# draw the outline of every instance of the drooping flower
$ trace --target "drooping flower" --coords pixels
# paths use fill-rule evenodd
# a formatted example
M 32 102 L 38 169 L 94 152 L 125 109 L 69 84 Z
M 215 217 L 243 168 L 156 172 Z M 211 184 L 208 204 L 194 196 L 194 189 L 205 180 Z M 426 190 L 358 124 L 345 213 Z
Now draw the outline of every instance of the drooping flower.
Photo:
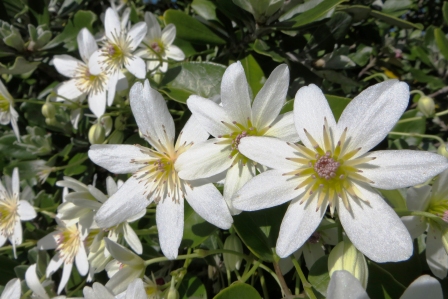
M 299 140 L 293 124 L 293 117 L 292 112 L 279 115 L 281 109 L 284 104 L 289 83 L 289 72 L 286 65 L 280 65 L 273 71 L 261 90 L 257 94 L 252 104 L 249 89 L 244 70 L 240 61 L 229 66 L 223 76 L 221 84 L 221 93 L 222 107 L 210 100 L 194 95 L 188 99 L 187 104 L 193 115 L 214 138 L 195 145 L 178 160 L 176 165 L 182 168 L 179 173 L 180 177 L 187 180 L 207 178 L 223 173 L 225 174 L 224 197 L 233 214 L 240 212 L 233 207 L 231 199 L 238 190 L 248 181 L 255 176 L 256 170 L 263 171 L 263 167 L 239 152 L 239 145 L 241 141 L 249 136 L 265 136 L 276 137 L 286 141 L 295 142 Z
M 408 229 L 412 238 L 417 238 L 427 230 L 426 243 L 426 259 L 429 267 L 434 275 L 442 280 L 447 276 L 448 268 L 448 175 L 448 170 L 444 170 L 436 179 L 432 187 L 426 185 L 419 188 L 410 187 L 407 191 L 407 197 L 406 197 L 408 209 L 412 211 L 420 211 L 427 212 L 430 217 L 420 216 L 407 216 L 401 218 Z
M 185 59 L 185 55 L 182 50 L 173 44 L 176 34 L 176 28 L 174 24 L 168 24 L 162 31 L 155 15 L 150 12 L 145 12 L 145 21 L 148 28 L 148 32 L 140 45 L 140 49 L 136 54 L 146 60 L 147 71 L 151 71 L 158 68 L 161 72 L 166 72 L 168 68 L 167 60 L 172 59 L 176 61 L 181 61 Z
M 93 53 L 89 60 L 89 68 L 91 73 L 95 75 L 105 72 L 109 75 L 108 92 L 115 95 L 115 89 L 123 68 L 125 68 L 137 78 L 142 79 L 146 76 L 145 62 L 133 53 L 146 34 L 147 28 L 146 23 L 142 22 L 137 23 L 129 30 L 123 26 L 117 13 L 111 8 L 107 8 L 105 16 L 105 41 L 103 47 Z M 108 93 L 108 103 L 112 104 L 113 100 Z
M 104 203 L 97 213 L 95 220 L 100 227 L 110 227 L 122 222 L 138 212 L 153 202 L 157 203 L 156 218 L 162 252 L 170 259 L 176 258 L 183 233 L 184 219 L 184 197 L 198 214 L 211 223 L 223 229 L 229 228 L 232 222 L 232 218 L 220 193 L 211 183 L 188 181 L 179 178 L 178 173 L 181 169 L 175 167 L 175 162 L 194 143 L 205 141 L 208 137 L 208 133 L 203 130 L 194 118 L 190 118 L 175 143 L 174 121 L 168 110 L 164 99 L 159 93 L 150 87 L 147 79 L 144 84 L 136 83 L 130 91 L 130 105 L 139 128 L 145 138 L 153 148 L 148 148 L 138 145 L 92 145 L 88 155 L 92 161 L 114 173 L 133 173 L 132 177 L 127 180 L 121 188 Z
M 79 33 L 77 37 L 79 51 L 82 61 L 68 55 L 55 55 L 53 61 L 58 72 L 67 77 L 71 78 L 71 80 L 64 82 L 56 88 L 57 94 L 61 96 L 56 99 L 61 100 L 65 98 L 70 100 L 86 96 L 87 95 L 90 110 L 99 118 L 104 114 L 106 107 L 106 97 L 108 81 L 108 76 L 105 72 L 101 72 L 95 75 L 90 72 L 89 65 L 89 60 L 92 54 L 99 49 L 94 38 L 87 28 L 83 28 Z M 114 94 L 111 94 L 110 98 L 113 99 Z M 116 91 L 113 88 L 112 92 Z M 111 105 L 110 101 L 108 104 Z
M 0 124 L 4 125 L 8 125 L 10 123 L 18 141 L 20 141 L 20 134 L 17 122 L 18 118 L 18 114 L 14 107 L 14 100 L 0 79 Z
M 22 228 L 21 221 L 26 221 L 34 219 L 36 217 L 36 213 L 32 205 L 27 200 L 20 200 L 20 182 L 18 168 L 14 168 L 12 176 L 12 179 L 6 176 L 4 178 L 6 189 L 0 181 L 0 247 L 4 245 L 7 239 L 9 240 L 13 248 L 14 257 L 17 258 L 16 249 L 16 245 L 22 244 Z
M 81 276 L 85 276 L 89 270 L 89 264 L 84 244 L 84 238 L 77 225 L 66 226 L 64 223 L 57 218 L 55 218 L 58 223 L 58 230 L 49 234 L 38 241 L 37 246 L 39 250 L 43 250 L 56 249 L 57 253 L 51 260 L 47 267 L 46 276 L 49 277 L 58 269 L 63 265 L 63 273 L 58 288 L 58 295 L 63 290 L 69 279 L 73 267 L 73 263 L 75 263 L 79 273 Z
M 235 197 L 234 204 L 236 208 L 249 211 L 271 207 L 292 200 L 283 219 L 276 247 L 276 251 L 280 257 L 288 256 L 304 243 L 315 230 L 329 206 L 331 214 L 337 208 L 339 218 L 346 233 L 350 240 L 364 255 L 377 262 L 398 261 L 408 259 L 413 251 L 412 241 L 406 229 L 395 212 L 377 193 L 373 188 L 396 189 L 421 183 L 447 168 L 448 162 L 443 156 L 423 151 L 397 150 L 368 151 L 386 137 L 388 133 L 407 107 L 409 95 L 408 86 L 396 80 L 390 80 L 368 88 L 353 99 L 345 109 L 337 123 L 321 90 L 315 85 L 301 88 L 296 94 L 294 110 L 295 126 L 303 144 L 291 144 L 277 139 L 264 137 L 246 137 L 241 142 L 239 148 L 243 155 L 273 169 L 259 175 L 245 185 Z

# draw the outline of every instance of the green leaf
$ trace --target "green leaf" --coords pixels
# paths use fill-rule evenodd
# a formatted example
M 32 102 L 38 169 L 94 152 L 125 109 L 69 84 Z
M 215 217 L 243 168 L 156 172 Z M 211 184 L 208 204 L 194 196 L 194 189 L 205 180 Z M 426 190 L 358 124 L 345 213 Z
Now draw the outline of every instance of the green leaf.
M 47 44 L 43 49 L 50 49 L 55 47 L 62 43 L 68 51 L 74 51 L 77 47 L 77 36 L 80 30 L 85 27 L 92 32 L 92 24 L 96 21 L 97 17 L 92 11 L 87 11 L 79 10 L 74 16 L 65 26 L 63 31 Z
M 332 95 L 328 95 L 326 94 L 325 96 L 336 120 L 337 121 L 345 108 L 349 103 L 352 99 Z
M 328 254 L 320 258 L 314 263 L 309 272 L 308 277 L 308 281 L 312 284 L 313 288 L 323 295 L 327 297 L 327 290 L 330 280 L 329 272 L 328 267 Z
M 259 91 L 262 87 L 266 79 L 264 75 L 263 71 L 258 63 L 251 54 L 242 59 L 241 61 L 246 75 L 246 77 L 249 85 L 252 90 L 253 96 L 255 96 Z
M 448 26 L 448 2 L 445 1 L 443 4 L 442 10 L 443 14 L 443 17 L 446 25 L 447 24 Z
M 347 0 L 325 0 L 320 3 L 314 7 L 308 10 L 285 21 L 278 24 L 278 27 L 283 27 L 296 28 L 304 26 L 314 22 L 326 16 L 328 12 L 329 12 L 333 9 L 339 4 Z
M 424 118 L 421 118 L 410 121 L 401 123 L 397 123 L 391 131 L 394 132 L 413 133 L 424 134 L 426 129 L 426 121 Z M 396 139 L 403 138 L 409 145 L 413 145 L 417 146 L 421 141 L 421 137 L 414 137 L 402 136 L 394 134 L 389 134 L 389 139 Z M 413 109 L 405 112 L 399 120 L 403 120 L 417 116 L 418 111 L 417 109 Z
M 365 66 L 369 60 L 371 55 L 372 55 L 373 48 L 369 46 L 363 45 L 365 44 L 359 44 L 357 48 L 355 53 L 353 53 L 348 55 L 357 65 L 361 66 Z
M 275 247 L 281 222 L 286 211 L 288 204 L 283 204 L 283 205 L 271 208 L 253 212 L 244 212 L 234 217 L 234 226 L 236 231 L 244 243 L 255 256 L 265 261 L 272 262 L 276 260 Z
M 3 136 L 0 137 L 0 151 L 2 155 L 10 159 L 13 158 L 27 160 L 36 158 L 36 155 L 26 150 L 26 148 L 19 146 L 16 144 L 17 140 L 16 136 L 12 133 L 13 134 L 7 134 L 3 133 Z
M 25 59 L 25 58 L 21 57 L 17 57 L 14 62 L 13 66 L 9 67 L 5 66 L 4 65 L 0 63 L 0 74 L 22 75 L 23 74 L 29 73 L 33 71 L 37 68 L 40 63 L 41 62 L 30 62 Z
M 435 28 L 434 31 L 435 38 L 436 42 L 441 54 L 448 60 L 448 40 L 445 35 L 443 31 L 439 28 Z
M 274 61 L 278 62 L 282 62 L 285 60 L 281 55 L 280 56 L 276 50 L 272 50 L 268 44 L 264 41 L 259 39 L 257 39 L 254 44 L 253 46 L 253 50 L 258 53 L 263 55 L 271 57 Z
M 177 37 L 183 39 L 192 43 L 201 44 L 224 44 L 227 42 L 212 31 L 205 25 L 200 22 L 196 19 L 188 15 L 183 12 L 178 10 L 168 9 L 164 14 L 164 19 L 167 24 L 174 24 L 176 27 L 176 31 Z
M 193 210 L 186 200 L 185 202 L 184 215 L 184 230 L 182 242 L 180 247 L 190 247 L 192 248 L 196 247 L 206 240 L 206 239 L 218 228 L 206 221 Z
M 191 6 L 195 12 L 203 18 L 207 20 L 215 20 L 217 19 L 216 14 L 216 6 L 212 1 L 208 0 L 193 0 Z
M 86 160 L 88 156 L 87 153 L 78 153 L 69 160 L 68 166 L 64 171 L 64 175 L 69 176 L 77 175 L 82 173 L 87 170 L 87 166 L 80 164 L 83 162 L 82 161 Z
M 4 255 L 0 255 L 0 265 L 2 265 L 0 268 L 0 285 L 6 285 L 8 281 L 14 278 L 16 278 L 16 274 L 15 273 L 14 268 L 20 264 L 15 260 Z M 12 249 L 11 252 L 12 254 Z
M 249 285 L 244 283 L 235 282 L 235 283 L 228 287 L 220 291 L 214 298 L 215 299 L 233 299 L 237 298 L 252 299 L 260 299 L 262 298 L 259 294 L 256 289 Z
M 205 287 L 200 278 L 189 273 L 187 273 L 183 279 L 178 289 L 180 297 L 178 298 L 185 299 L 206 299 L 207 297 L 207 292 Z
M 411 68 L 409 71 L 412 75 L 414 80 L 415 80 L 422 83 L 427 83 L 428 88 L 432 90 L 436 90 L 446 86 L 446 85 L 443 80 L 439 77 L 428 75 L 425 71 L 418 69 Z
M 393 190 L 388 190 L 378 189 L 385 198 L 392 204 L 394 208 L 399 209 L 407 209 L 406 201 L 401 191 L 397 189 Z
M 399 298 L 405 290 L 404 286 L 397 281 L 390 273 L 382 268 L 377 264 L 373 263 L 375 262 L 368 261 L 369 273 L 369 279 L 368 284 L 366 290 L 370 298 Z
M 185 103 L 189 96 L 193 94 L 206 98 L 210 98 L 220 94 L 220 83 L 226 67 L 219 64 L 208 62 L 186 62 L 180 64 L 175 67 L 169 69 L 165 75 L 161 83 L 161 87 L 160 91 L 164 93 L 173 100 L 183 103 Z

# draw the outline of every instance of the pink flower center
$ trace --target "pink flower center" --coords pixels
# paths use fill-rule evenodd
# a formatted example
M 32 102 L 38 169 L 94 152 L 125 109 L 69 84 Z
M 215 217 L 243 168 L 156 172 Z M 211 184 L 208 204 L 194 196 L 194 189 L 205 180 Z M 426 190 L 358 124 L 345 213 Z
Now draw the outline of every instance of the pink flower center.
M 336 176 L 336 172 L 338 169 L 340 165 L 340 163 L 335 161 L 334 159 L 330 157 L 330 152 L 327 152 L 325 155 L 318 157 L 318 159 L 314 165 L 315 170 L 319 176 L 319 177 L 324 178 L 328 180 Z
M 159 44 L 160 43 L 154 42 L 153 41 L 150 45 L 150 46 L 155 52 L 160 53 L 162 49 L 161 48 Z
M 244 131 L 242 132 L 236 136 L 234 140 L 232 142 L 232 148 L 236 150 L 238 150 L 239 142 L 240 144 L 241 139 L 249 135 L 246 133 L 248 132 Z
M 442 220 L 448 223 L 448 210 L 447 210 L 443 213 Z

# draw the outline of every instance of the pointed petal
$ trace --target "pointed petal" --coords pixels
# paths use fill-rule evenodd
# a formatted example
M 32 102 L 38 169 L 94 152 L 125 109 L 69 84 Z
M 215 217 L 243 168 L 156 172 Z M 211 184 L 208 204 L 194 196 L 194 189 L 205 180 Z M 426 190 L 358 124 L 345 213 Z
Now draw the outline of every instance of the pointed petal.
M 244 70 L 240 62 L 232 63 L 226 70 L 221 81 L 221 98 L 223 107 L 229 116 L 232 122 L 235 121 L 246 126 L 248 118 L 252 119 L 251 110 L 251 99 L 249 93 L 249 87 Z
M 131 42 L 129 45 L 130 50 L 132 51 L 137 48 L 137 46 L 141 43 L 147 32 L 147 24 L 144 22 L 141 22 L 137 23 L 130 29 L 128 33 L 128 37 L 130 38 Z
M 61 74 L 67 77 L 72 78 L 74 77 L 79 66 L 84 64 L 83 62 L 71 56 L 67 55 L 63 54 L 65 55 L 55 55 L 53 59 L 53 63 L 57 71 Z
M 176 28 L 174 24 L 169 24 L 163 29 L 161 39 L 164 45 L 166 46 L 170 46 L 173 42 L 176 36 Z
M 20 280 L 16 278 L 16 279 L 9 280 L 5 287 L 1 295 L 1 299 L 20 299 L 21 293 L 21 285 Z
M 241 188 L 245 184 L 256 175 L 256 170 L 253 164 L 253 162 L 249 162 L 244 166 L 241 161 L 236 164 L 230 167 L 226 175 L 224 186 L 224 198 L 229 208 L 232 215 L 237 215 L 242 211 L 235 208 L 233 204 L 234 196 Z
M 105 34 L 108 40 L 114 40 L 114 36 L 119 36 L 121 33 L 121 26 L 119 17 L 116 11 L 111 8 L 109 8 L 106 10 L 104 22 L 105 28 Z
M 40 239 L 37 243 L 37 248 L 40 250 L 44 250 L 55 249 L 57 246 L 57 244 L 55 240 L 55 235 L 59 234 L 58 233 L 56 230 L 55 232 L 51 233 Z
M 89 59 L 94 52 L 98 50 L 98 47 L 96 42 L 93 36 L 87 28 L 83 28 L 78 34 L 77 39 L 79 51 L 81 57 L 83 61 L 87 64 L 89 63 Z
M 175 168 L 178 172 L 180 178 L 188 180 L 192 180 L 209 177 L 220 173 L 229 168 L 233 160 L 229 158 L 230 150 L 230 146 L 225 144 L 214 144 L 218 141 L 215 139 L 211 139 L 195 145 L 179 156 L 175 163 Z
M 14 236 L 10 237 L 10 242 L 14 244 L 14 245 L 18 245 L 22 244 L 23 238 L 23 234 L 22 225 L 19 218 L 16 218 L 15 224 L 14 227 L 13 235 Z
M 102 73 L 101 63 L 104 59 L 104 56 L 101 55 L 101 49 L 95 51 L 89 58 L 88 66 L 90 74 L 97 75 L 101 73 Z
M 112 177 L 108 176 L 106 179 L 106 187 L 108 196 L 110 196 L 114 194 L 118 189 L 117 183 L 116 183 Z
M 84 94 L 82 91 L 77 88 L 77 82 L 75 79 L 71 79 L 73 80 L 66 81 L 56 87 L 55 92 L 62 97 L 63 97 L 70 100 L 78 98 Z
M 441 286 L 438 280 L 428 275 L 422 275 L 414 281 L 408 287 L 400 298 L 401 299 L 419 299 L 424 298 L 439 299 L 443 299 L 443 294 Z
M 47 294 L 43 286 L 42 286 L 36 273 L 36 264 L 34 264 L 29 267 L 28 268 L 25 274 L 25 277 L 26 283 L 33 293 L 38 296 L 39 299 L 50 299 L 50 298 Z
M 338 131 L 336 135 L 337 139 L 345 128 L 348 128 L 347 137 L 351 138 L 348 147 L 348 151 L 361 147 L 361 150 L 356 154 L 359 156 L 368 151 L 384 139 L 408 106 L 409 98 L 409 88 L 406 83 L 395 80 L 389 80 L 370 87 L 357 96 L 347 105 L 339 119 L 337 127 Z
M 76 255 L 75 260 L 76 266 L 80 275 L 83 276 L 84 276 L 88 273 L 89 269 L 89 260 L 88 262 L 86 251 L 83 243 L 81 241 L 81 244 Z
M 418 237 L 424 233 L 426 231 L 427 225 L 426 221 L 424 221 L 423 217 L 415 216 L 406 216 L 401 218 L 401 219 L 403 223 L 406 227 L 410 234 L 412 239 L 414 239 Z
M 65 263 L 63 269 L 63 271 L 61 279 L 59 283 L 59 285 L 57 293 L 60 294 L 66 285 L 70 277 L 72 268 L 73 268 L 73 263 Z
M 406 198 L 407 206 L 408 210 L 415 211 L 426 211 L 428 206 L 430 202 L 430 197 L 431 187 L 427 185 L 418 188 L 412 187 L 411 187 L 406 190 Z M 432 189 L 434 190 L 434 185 Z
M 145 12 L 144 18 L 147 25 L 148 30 L 147 31 L 147 35 L 152 41 L 152 39 L 161 38 L 162 34 L 161 32 L 161 28 L 159 24 L 155 15 L 150 12 L 146 11 L 148 12 Z
M 367 204 L 357 199 L 349 198 L 351 212 L 347 210 L 341 200 L 337 200 L 337 207 L 339 216 L 343 227 L 347 235 L 356 248 L 373 261 L 381 263 L 386 262 L 396 262 L 406 260 L 413 254 L 413 247 L 412 240 L 405 226 L 392 208 L 376 193 L 371 188 L 367 189 L 357 184 L 356 186 L 362 194 L 362 198 L 370 202 Z
M 167 57 L 176 61 L 181 61 L 185 59 L 185 54 L 179 47 L 172 45 L 165 49 L 165 54 Z
M 214 102 L 208 99 L 203 98 L 198 96 L 193 95 L 188 98 L 187 103 L 188 107 L 194 116 L 200 123 L 212 136 L 216 137 L 230 133 L 230 129 L 221 122 L 232 123 L 232 122 L 226 111 L 220 106 Z
M 20 200 L 19 203 L 18 209 L 18 213 L 20 217 L 20 220 L 25 221 L 31 220 L 35 218 L 37 215 L 35 210 L 34 209 L 34 208 L 28 201 L 24 200 Z
M 106 247 L 112 256 L 121 263 L 130 266 L 138 268 L 139 267 L 143 267 L 143 265 L 144 261 L 138 256 L 128 249 L 119 244 L 115 242 L 110 240 L 109 238 L 105 238 Z
M 144 194 L 145 190 L 144 183 L 139 183 L 134 177 L 130 177 L 119 190 L 106 201 L 98 211 L 95 217 L 95 220 L 99 227 L 108 228 L 116 225 L 127 220 L 131 216 L 139 212 L 151 203 Z
M 111 74 L 110 74 L 108 83 L 107 87 L 108 91 L 107 98 L 107 102 L 108 106 L 111 106 L 113 103 L 115 96 L 117 85 L 118 80 L 120 75 L 120 72 L 116 72 Z
M 294 143 L 299 141 L 299 136 L 297 132 L 296 128 L 294 124 L 294 116 L 293 112 L 289 112 L 279 115 L 271 124 L 271 126 L 264 135 L 268 137 L 274 137 L 289 142 Z
M 430 226 L 428 230 L 426 241 L 426 259 L 429 267 L 434 275 L 439 278 L 443 279 L 447 276 L 448 270 L 448 257 L 447 253 L 444 248 L 442 241 L 442 234 L 440 230 L 431 226 Z
M 191 116 L 187 122 L 179 135 L 177 143 L 180 145 L 193 143 L 193 144 L 202 142 L 207 140 L 209 136 L 209 134 L 202 126 L 194 116 Z
M 193 182 L 191 189 L 187 184 L 186 186 L 187 194 L 186 198 L 191 207 L 202 217 L 207 221 L 222 229 L 229 229 L 233 221 L 226 203 L 225 202 L 223 197 L 216 187 L 212 184 L 208 184 L 195 186 Z
M 17 167 L 16 166 L 13 170 L 12 177 L 12 190 L 13 194 L 15 194 L 19 195 L 20 191 L 20 186 L 19 171 Z
M 145 290 L 143 283 L 144 282 L 140 279 L 137 279 L 132 282 L 129 285 L 126 291 L 126 299 L 147 299 L 148 297 Z
M 284 141 L 270 137 L 253 137 L 249 136 L 241 139 L 238 149 L 242 154 L 250 159 L 268 167 L 281 170 L 294 170 L 298 168 L 299 164 L 287 159 L 296 157 L 295 153 L 297 150 L 290 146 Z
M 124 292 L 131 282 L 137 278 L 138 278 L 142 277 L 144 273 L 144 268 L 142 272 L 142 270 L 137 270 L 132 267 L 125 267 L 121 269 L 106 283 L 106 287 L 108 288 L 116 294 L 119 293 Z
M 90 159 L 96 164 L 104 168 L 113 173 L 122 174 L 129 173 L 133 173 L 138 170 L 141 166 L 141 164 L 133 163 L 130 161 L 135 160 L 148 160 L 148 155 L 141 152 L 140 148 L 136 146 L 132 145 L 127 145 L 121 144 L 119 145 L 92 145 L 88 153 Z
M 353 276 L 350 272 L 343 270 L 339 270 L 334 272 L 330 280 L 327 292 L 327 299 L 369 299 L 368 295 L 362 286 L 359 280 Z
M 126 241 L 131 248 L 138 254 L 142 254 L 142 245 L 137 235 L 127 222 L 123 224 L 123 229 L 124 233 L 123 234 Z
M 301 141 L 303 142 L 306 147 L 312 148 L 313 146 L 306 136 L 304 129 L 306 129 L 309 133 L 322 148 L 324 143 L 323 138 L 323 133 L 324 119 L 326 119 L 329 126 L 329 128 L 336 128 L 336 123 L 333 114 L 324 95 L 320 89 L 320 88 L 313 84 L 309 84 L 311 85 L 300 88 L 295 97 L 294 106 L 294 119 L 296 128 Z
M 165 101 L 161 94 L 154 89 L 150 87 L 148 79 L 144 84 L 138 83 L 134 84 L 130 91 L 130 96 L 131 108 L 139 128 L 142 133 L 148 135 L 155 140 L 160 140 L 161 143 L 166 146 L 172 146 L 174 142 L 175 131 L 173 119 L 169 112 Z
M 88 101 L 89 106 L 90 110 L 94 113 L 97 118 L 99 118 L 105 113 L 106 107 L 106 90 L 104 90 L 104 91 L 96 93 L 92 92 L 89 94 Z
M 145 62 L 139 57 L 137 56 L 133 56 L 129 59 L 128 59 L 125 65 L 126 69 L 137 78 L 140 79 L 145 79 L 146 75 L 146 66 Z
M 256 127 L 260 129 L 269 126 L 277 117 L 285 102 L 289 84 L 289 70 L 287 64 L 282 64 L 274 69 L 262 88 L 255 97 L 252 107 L 253 117 L 253 121 Z
M 159 239 L 162 252 L 169 259 L 174 259 L 178 256 L 178 252 L 181 241 L 182 240 L 184 224 L 184 204 L 183 200 L 176 202 L 170 198 L 166 198 L 159 202 L 156 209 L 156 221 L 159 234 Z
M 365 156 L 370 157 L 375 157 L 376 159 L 370 162 L 364 167 L 360 168 L 363 172 L 362 175 L 374 182 L 372 186 L 376 188 L 391 190 L 420 184 L 433 177 L 444 170 L 448 168 L 448 160 L 444 157 L 440 155 L 424 151 L 400 150 L 373 151 Z
M 245 211 L 253 211 L 268 208 L 282 204 L 300 195 L 304 190 L 295 190 L 300 181 L 290 176 L 282 176 L 283 172 L 278 170 L 269 170 L 260 174 L 249 181 L 236 193 L 232 201 L 235 208 Z
M 51 276 L 52 274 L 58 270 L 63 263 L 63 259 L 61 259 L 59 253 L 57 253 L 50 261 L 47 267 L 46 272 L 46 276 L 47 278 Z

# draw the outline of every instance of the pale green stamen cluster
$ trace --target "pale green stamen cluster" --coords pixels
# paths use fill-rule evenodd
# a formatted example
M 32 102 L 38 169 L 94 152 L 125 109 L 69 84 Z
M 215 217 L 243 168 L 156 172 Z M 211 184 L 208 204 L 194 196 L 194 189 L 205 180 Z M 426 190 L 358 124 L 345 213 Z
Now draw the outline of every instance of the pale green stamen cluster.
M 5 112 L 9 111 L 10 107 L 10 103 L 1 93 L 0 95 L 0 111 L 5 111 Z
M 442 199 L 442 200 L 432 200 L 428 208 L 427 212 L 441 218 L 444 222 L 448 223 L 448 200 L 447 200 Z M 439 223 L 436 223 L 433 219 L 429 218 L 426 219 L 431 223 L 431 224 L 439 226 Z
M 133 56 L 131 52 L 130 45 L 133 40 L 122 31 L 118 32 L 115 31 L 112 35 L 112 39 L 108 38 L 103 47 L 100 54 L 104 57 L 102 64 L 103 71 L 107 73 L 114 73 L 120 71 L 122 67 L 126 64 L 129 59 L 133 59 Z
M 76 85 L 78 89 L 85 93 L 89 93 L 93 92 L 95 94 L 103 92 L 107 84 L 106 79 L 106 75 L 102 73 L 95 75 L 91 74 L 87 66 L 80 64 L 76 70 L 75 78 L 76 80 Z
M 4 192 L 0 192 L 0 232 L 3 236 L 8 237 L 12 236 L 14 232 L 15 223 L 18 216 L 18 201 L 16 197 L 17 195 L 10 196 Z
M 76 225 L 72 225 L 72 226 L 64 228 L 59 228 L 59 232 L 56 236 L 57 247 L 56 248 L 59 252 L 60 258 L 67 264 L 73 263 L 76 256 L 81 245 L 82 239 L 81 241 L 81 236 Z

